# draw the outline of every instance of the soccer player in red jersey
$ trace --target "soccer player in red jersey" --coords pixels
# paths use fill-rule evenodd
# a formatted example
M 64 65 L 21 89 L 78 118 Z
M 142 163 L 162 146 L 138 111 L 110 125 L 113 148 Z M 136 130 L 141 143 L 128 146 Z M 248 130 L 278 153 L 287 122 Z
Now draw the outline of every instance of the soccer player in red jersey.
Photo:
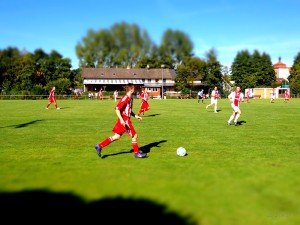
M 148 111 L 150 108 L 150 106 L 148 102 L 149 98 L 149 94 L 144 90 L 140 95 L 141 102 L 140 109 L 138 113 L 138 115 L 139 117 L 142 112 L 143 114 L 144 116 L 144 112 Z
M 285 95 L 284 102 L 288 102 L 290 97 L 289 94 L 288 90 L 285 90 Z
M 227 123 L 229 126 L 231 122 L 234 118 L 234 123 L 236 127 L 237 125 L 237 121 L 241 114 L 241 111 L 239 107 L 240 105 L 240 101 L 244 101 L 244 97 L 242 92 L 241 94 L 241 89 L 238 85 L 236 88 L 236 91 L 231 93 L 228 97 L 229 100 L 231 104 L 233 112 Z
M 137 140 L 138 136 L 134 128 L 130 119 L 131 117 L 132 116 L 139 120 L 142 120 L 142 117 L 136 115 L 132 112 L 133 102 L 132 94 L 134 93 L 134 85 L 130 83 L 125 86 L 126 91 L 126 95 L 123 96 L 119 101 L 115 108 L 115 112 L 116 112 L 118 118 L 116 123 L 112 130 L 114 133 L 114 135 L 107 138 L 98 144 L 94 145 L 97 153 L 100 158 L 101 156 L 101 152 L 103 148 L 115 141 L 120 139 L 122 135 L 126 132 L 132 139 L 131 143 L 133 148 L 135 158 L 144 158 L 148 155 L 147 154 L 139 151 L 138 143 Z
M 49 106 L 53 103 L 55 105 L 56 109 L 60 110 L 59 109 L 61 108 L 58 108 L 58 107 L 55 96 L 55 89 L 57 88 L 53 87 L 50 91 L 49 98 L 48 96 L 49 101 L 47 105 L 46 104 L 46 108 L 47 110 Z

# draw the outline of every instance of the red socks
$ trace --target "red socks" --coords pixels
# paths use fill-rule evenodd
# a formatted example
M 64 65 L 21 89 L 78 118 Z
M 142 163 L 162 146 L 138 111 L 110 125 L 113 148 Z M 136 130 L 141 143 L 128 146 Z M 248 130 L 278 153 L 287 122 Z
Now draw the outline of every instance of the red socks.
M 132 146 L 134 151 L 134 155 L 135 154 L 139 153 L 139 149 L 138 145 L 136 141 L 134 143 L 132 140 Z
M 100 143 L 100 147 L 103 148 L 108 145 L 112 142 L 113 142 L 113 139 L 110 137 L 107 138 L 103 141 Z

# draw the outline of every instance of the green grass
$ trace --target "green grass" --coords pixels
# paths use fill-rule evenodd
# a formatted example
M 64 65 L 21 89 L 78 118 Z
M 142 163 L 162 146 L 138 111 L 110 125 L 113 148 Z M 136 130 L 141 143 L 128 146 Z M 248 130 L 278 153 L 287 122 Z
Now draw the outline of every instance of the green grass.
M 287 104 L 281 99 L 276 99 L 274 104 L 265 99 L 251 100 L 249 104 L 242 103 L 241 108 L 240 126 L 227 126 L 227 121 L 232 112 L 227 98 L 219 100 L 219 114 L 213 113 L 213 107 L 205 109 L 206 104 L 198 104 L 196 99 L 180 100 L 153 100 L 149 102 L 151 108 L 140 121 L 132 118 L 134 126 L 139 136 L 138 141 L 140 148 L 149 152 L 147 159 L 134 159 L 130 139 L 126 133 L 122 138 L 103 149 L 103 159 L 98 158 L 93 145 L 112 135 L 111 130 L 117 119 L 113 108 L 116 103 L 112 100 L 62 100 L 57 102 L 61 110 L 55 110 L 53 104 L 45 111 L 46 100 L 0 100 L 0 163 L 1 167 L 0 178 L 0 193 L 4 194 L 40 190 L 52 193 L 70 193 L 87 203 L 109 199 L 146 200 L 182 217 L 191 219 L 195 224 L 208 225 L 233 225 L 300 224 L 300 99 L 292 99 Z M 184 157 L 176 156 L 176 149 L 181 146 L 186 147 L 188 155 Z M 134 100 L 134 112 L 138 113 L 139 101 Z

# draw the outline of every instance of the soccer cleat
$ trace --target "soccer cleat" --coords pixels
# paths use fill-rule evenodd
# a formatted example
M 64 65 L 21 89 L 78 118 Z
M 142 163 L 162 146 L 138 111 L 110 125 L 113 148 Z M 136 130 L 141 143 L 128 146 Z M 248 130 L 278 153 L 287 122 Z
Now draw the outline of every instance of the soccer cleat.
M 133 155 L 135 156 L 133 157 L 138 158 L 145 158 L 147 155 L 147 153 L 137 153 Z
M 227 125 L 230 126 L 231 125 L 230 122 L 227 122 Z
M 237 122 L 234 122 L 234 125 L 237 126 L 238 125 Z
M 44 108 L 48 110 L 48 108 L 46 107 Z
M 101 157 L 101 153 L 102 149 L 99 145 L 100 144 L 96 144 L 95 147 L 97 153 L 99 157 Z
M 57 108 L 55 109 L 60 110 L 60 108 Z

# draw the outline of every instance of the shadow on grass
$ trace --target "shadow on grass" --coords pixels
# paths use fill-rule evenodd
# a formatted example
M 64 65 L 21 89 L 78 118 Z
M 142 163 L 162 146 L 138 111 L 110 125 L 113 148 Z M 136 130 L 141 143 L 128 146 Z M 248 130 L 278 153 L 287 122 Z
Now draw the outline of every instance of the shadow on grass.
M 238 120 L 237 125 L 243 125 L 244 123 L 248 123 L 246 121 L 242 120 L 243 121 L 239 121 Z
M 59 110 L 63 110 L 68 108 L 72 108 L 70 107 L 59 107 Z M 49 107 L 48 110 L 58 110 L 54 107 Z
M 35 121 L 31 121 L 29 122 L 16 125 L 13 125 L 1 127 L 0 128 L 7 128 L 8 127 L 21 128 L 28 127 L 26 126 L 34 124 L 43 120 L 33 120 Z
M 93 222 L 97 224 L 152 224 L 162 224 L 166 225 L 170 224 L 179 225 L 196 225 L 195 221 L 192 221 L 191 216 L 182 216 L 175 212 L 172 212 L 165 206 L 146 199 L 139 199 L 118 197 L 114 198 L 106 198 L 91 202 L 85 202 L 77 196 L 67 193 L 55 193 L 39 190 L 33 191 L 26 191 L 15 193 L 0 193 L 0 201 L 1 219 L 10 223 L 17 222 L 29 222 L 33 224 L 37 223 L 41 224 L 50 222 L 58 224 L 62 222 L 79 224 L 77 223 L 87 224 Z
M 142 152 L 149 153 L 151 149 L 155 147 L 157 148 L 161 147 L 158 145 L 160 144 L 168 141 L 165 140 L 161 140 L 163 141 L 154 142 L 143 146 L 139 148 Z
M 153 117 L 161 115 L 159 114 L 152 114 L 148 115 L 144 115 L 143 117 Z
M 161 147 L 158 145 L 167 141 L 165 140 L 161 140 L 163 141 L 155 142 L 142 146 L 143 147 L 139 147 L 139 150 L 145 153 L 149 153 L 151 149 L 152 148 L 157 147 L 157 148 Z M 133 153 L 133 149 L 129 150 L 131 151 L 126 151 L 115 153 L 110 154 L 106 154 L 101 157 L 102 159 L 112 156 L 123 154 L 130 154 L 128 153 L 132 154 Z

